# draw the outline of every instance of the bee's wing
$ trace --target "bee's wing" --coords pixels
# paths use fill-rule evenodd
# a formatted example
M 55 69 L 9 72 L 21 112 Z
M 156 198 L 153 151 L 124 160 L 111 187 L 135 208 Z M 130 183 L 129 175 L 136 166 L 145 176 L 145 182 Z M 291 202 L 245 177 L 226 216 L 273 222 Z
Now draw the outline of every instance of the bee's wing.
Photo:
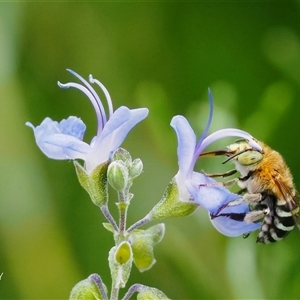
M 291 190 L 291 188 L 287 187 L 283 180 L 282 181 L 275 178 L 274 179 L 275 183 L 282 196 L 282 199 L 285 201 L 293 215 L 295 223 L 299 230 L 300 230 L 300 226 L 299 209 L 299 205 L 300 199 L 299 195 L 296 190 Z

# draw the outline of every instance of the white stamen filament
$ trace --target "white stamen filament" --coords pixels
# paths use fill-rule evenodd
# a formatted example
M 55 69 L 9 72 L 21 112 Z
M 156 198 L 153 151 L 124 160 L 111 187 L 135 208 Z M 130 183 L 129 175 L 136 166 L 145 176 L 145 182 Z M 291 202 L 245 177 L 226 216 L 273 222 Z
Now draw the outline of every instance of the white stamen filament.
M 113 106 L 111 98 L 109 93 L 105 86 L 99 81 L 96 79 L 94 79 L 92 75 L 89 75 L 89 81 L 92 83 L 96 83 L 102 90 L 106 97 L 108 108 L 109 112 L 108 119 L 112 116 L 113 112 Z
M 92 104 L 96 112 L 96 114 L 98 122 L 97 135 L 101 133 L 105 124 L 103 118 L 103 114 L 101 113 L 101 109 L 98 104 L 99 104 L 97 100 L 94 98 L 92 93 L 86 88 L 82 85 L 75 83 L 70 82 L 70 83 L 63 84 L 58 81 L 58 83 L 59 87 L 64 88 L 74 87 L 75 88 L 80 90 L 81 91 L 88 97 Z

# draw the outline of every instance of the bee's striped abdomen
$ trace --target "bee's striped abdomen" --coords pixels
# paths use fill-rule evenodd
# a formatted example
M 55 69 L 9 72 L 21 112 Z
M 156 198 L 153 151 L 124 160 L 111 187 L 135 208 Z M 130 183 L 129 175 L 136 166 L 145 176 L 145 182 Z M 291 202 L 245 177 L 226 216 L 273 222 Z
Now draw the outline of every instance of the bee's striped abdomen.
M 298 212 L 299 208 L 292 210 L 290 203 L 286 202 L 285 204 L 281 205 L 276 204 L 276 197 L 272 196 L 267 197 L 274 203 L 270 207 L 269 205 L 270 211 L 265 217 L 260 230 L 259 234 L 257 238 L 257 242 L 263 243 L 267 244 L 268 243 L 276 242 L 283 239 L 285 237 L 293 230 L 295 226 L 295 222 L 294 218 L 296 213 Z

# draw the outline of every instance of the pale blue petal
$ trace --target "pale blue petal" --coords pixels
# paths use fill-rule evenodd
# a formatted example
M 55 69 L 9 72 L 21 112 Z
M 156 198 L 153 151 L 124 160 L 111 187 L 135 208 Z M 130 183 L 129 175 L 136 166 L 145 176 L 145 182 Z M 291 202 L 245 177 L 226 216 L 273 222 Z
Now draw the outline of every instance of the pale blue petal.
M 211 178 L 207 177 L 201 173 L 193 172 L 192 180 L 187 180 L 186 182 L 187 188 L 193 197 L 195 202 L 205 208 L 211 213 L 216 213 L 221 206 L 240 197 L 240 196 L 232 193 L 227 189 L 221 186 L 218 182 Z M 210 186 L 205 186 L 207 183 Z M 201 186 L 202 183 L 204 186 Z
M 86 159 L 87 155 L 93 151 L 90 145 L 72 136 L 64 134 L 52 134 L 43 140 L 43 151 L 48 157 L 53 158 L 56 156 L 56 159 Z
M 138 123 L 144 119 L 148 114 L 148 109 L 144 108 L 130 110 L 126 107 L 119 107 L 107 122 L 101 135 L 93 139 L 91 144 L 93 148 L 93 152 L 89 155 L 85 161 L 86 165 L 85 166 L 88 173 L 96 166 L 106 161 L 108 161 L 113 151 L 120 147 L 126 137 L 131 129 Z
M 83 153 L 86 153 L 91 150 L 86 147 L 87 144 L 81 141 L 83 137 L 86 127 L 84 123 L 78 118 L 74 117 L 70 117 L 66 120 L 63 120 L 59 123 L 54 121 L 47 117 L 43 121 L 39 126 L 35 127 L 30 123 L 28 122 L 25 124 L 33 129 L 36 141 L 37 144 L 43 153 L 50 158 L 62 160 L 66 159 L 83 158 Z M 78 152 L 76 156 L 77 150 Z
M 86 127 L 86 126 L 80 119 L 76 117 L 70 116 L 67 120 L 63 119 L 59 124 L 59 129 L 61 133 L 75 137 L 81 140 L 82 140 L 85 133 Z
M 218 217 L 211 220 L 211 221 L 214 227 L 221 233 L 226 236 L 233 237 L 239 236 L 243 234 L 246 234 L 259 229 L 261 227 L 261 223 L 250 223 L 248 224 L 244 222 L 241 222 L 233 220 L 227 217 Z
M 224 205 L 234 200 L 241 198 L 241 196 L 233 193 L 221 186 L 219 186 L 217 182 L 211 178 L 209 178 L 202 174 L 194 172 L 193 175 L 193 180 L 187 181 L 187 187 L 193 198 L 196 203 L 208 210 L 209 214 L 216 214 L 220 209 Z M 240 221 L 233 220 L 228 217 L 219 216 L 211 220 L 212 223 L 218 231 L 227 236 L 238 236 L 258 229 L 261 225 L 261 223 L 252 223 L 248 224 L 244 222 Z M 234 206 L 229 206 L 223 209 L 220 213 L 230 213 L 243 214 L 249 212 L 249 206 L 243 202 L 239 204 Z M 201 184 L 208 184 L 211 186 L 201 186 Z
M 124 106 L 121 106 L 115 111 L 111 117 L 107 122 L 103 130 L 96 143 L 100 142 L 106 138 L 106 137 L 111 135 L 119 127 L 130 119 L 130 113 L 131 115 L 130 109 Z M 125 135 L 124 139 L 126 137 Z
M 187 176 L 188 172 L 195 166 L 191 166 L 193 159 L 196 143 L 196 137 L 193 130 L 186 119 L 182 116 L 176 116 L 172 118 L 170 125 L 174 128 L 176 133 L 178 142 L 177 152 L 178 158 L 179 170 L 182 176 Z
M 123 142 L 126 137 L 132 128 L 138 123 L 147 117 L 149 111 L 145 108 L 134 109 L 130 110 L 126 107 L 119 107 L 114 113 L 108 121 L 105 126 L 100 139 L 101 144 L 109 145 L 109 147 L 113 151 L 119 147 Z

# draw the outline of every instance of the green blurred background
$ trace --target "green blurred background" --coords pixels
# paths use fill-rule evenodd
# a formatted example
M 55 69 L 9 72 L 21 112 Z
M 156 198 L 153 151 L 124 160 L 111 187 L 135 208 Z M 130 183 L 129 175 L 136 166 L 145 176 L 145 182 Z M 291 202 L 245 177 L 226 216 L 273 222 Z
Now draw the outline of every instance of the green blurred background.
M 294 175 L 295 181 L 300 186 L 300 169 L 298 132 L 300 111 L 300 2 L 204 2 L 106 2 L 0 3 L 0 198 L 0 275 L 0 299 L 67 299 L 74 284 L 94 273 L 99 273 L 109 288 L 111 283 L 106 255 L 113 244 L 112 236 L 101 226 L 104 219 L 78 183 L 72 162 L 47 159 L 37 147 L 31 130 L 24 125 L 27 120 L 37 126 L 47 115 L 57 121 L 72 115 L 81 117 L 88 127 L 86 142 L 96 133 L 96 120 L 92 106 L 82 94 L 74 89 L 62 90 L 57 85 L 58 80 L 64 83 L 75 79 L 64 70 L 71 68 L 86 78 L 91 73 L 107 87 L 113 99 L 115 108 L 123 104 L 131 108 L 144 106 L 150 109 L 150 116 L 132 131 L 123 146 L 128 149 L 134 158 L 139 157 L 144 161 L 144 172 L 133 186 L 134 197 L 129 214 L 129 225 L 144 216 L 159 200 L 167 184 L 177 171 L 176 142 L 175 135 L 169 124 L 173 115 L 182 114 L 188 118 L 197 134 L 201 135 L 207 116 L 207 87 L 211 88 L 214 96 L 215 112 L 211 130 L 236 126 L 263 140 L 284 156 Z M 166 234 L 164 240 L 154 249 L 157 262 L 151 270 L 140 274 L 134 267 L 128 286 L 136 282 L 162 289 L 171 299 L 299 299 L 300 265 L 300 233 L 295 230 L 285 241 L 272 245 L 255 244 L 256 232 L 247 239 L 224 237 L 213 228 L 205 211 L 199 208 L 193 215 L 185 218 L 166 220 Z M 198 170 L 205 168 L 208 172 L 221 171 L 221 160 L 209 159 L 199 163 Z M 113 194 L 109 203 L 114 213 L 115 199 Z M 222 141 L 217 147 L 226 145 L 228 141 Z

